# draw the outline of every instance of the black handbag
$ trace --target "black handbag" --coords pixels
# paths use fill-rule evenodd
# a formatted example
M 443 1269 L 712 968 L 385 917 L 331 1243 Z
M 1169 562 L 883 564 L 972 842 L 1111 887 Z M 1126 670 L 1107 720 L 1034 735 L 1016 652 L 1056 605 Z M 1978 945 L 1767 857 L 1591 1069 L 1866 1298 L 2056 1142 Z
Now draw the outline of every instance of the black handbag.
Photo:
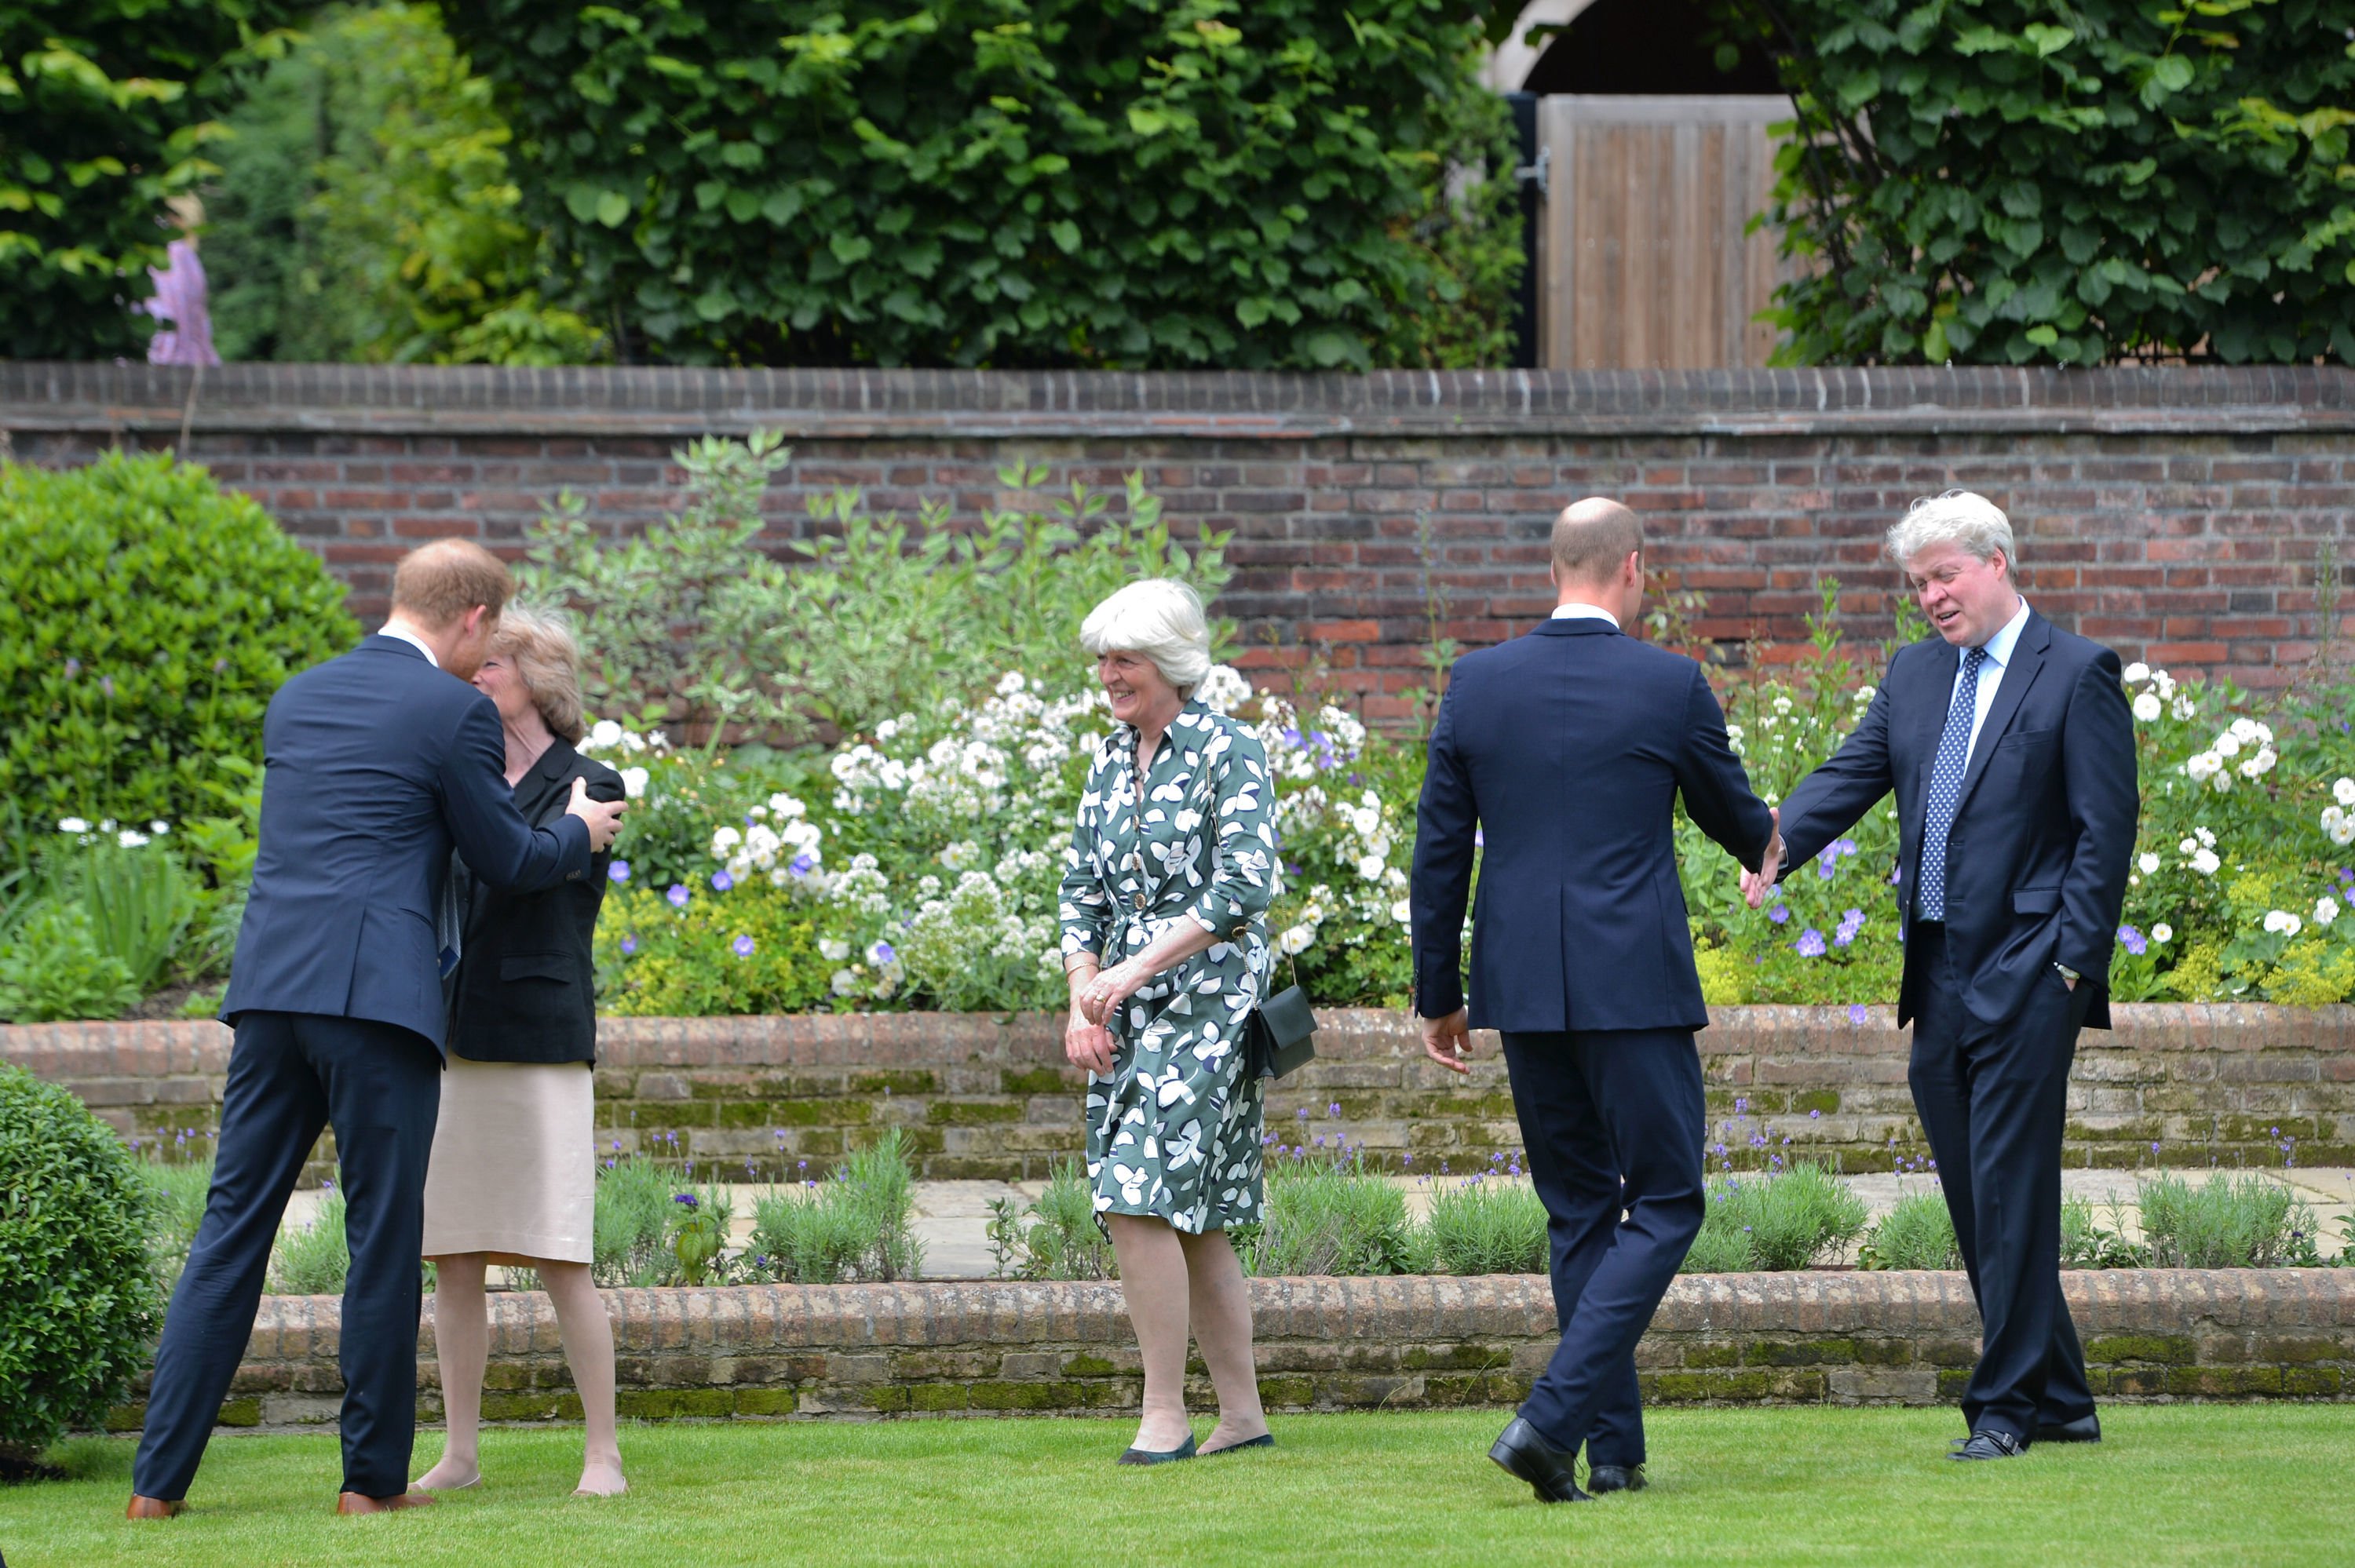
M 1293 986 L 1264 999 L 1253 1011 L 1245 1027 L 1246 1071 L 1253 1077 L 1283 1078 L 1316 1057 L 1313 1036 L 1317 1025 L 1305 991 L 1298 984 L 1295 963 Z

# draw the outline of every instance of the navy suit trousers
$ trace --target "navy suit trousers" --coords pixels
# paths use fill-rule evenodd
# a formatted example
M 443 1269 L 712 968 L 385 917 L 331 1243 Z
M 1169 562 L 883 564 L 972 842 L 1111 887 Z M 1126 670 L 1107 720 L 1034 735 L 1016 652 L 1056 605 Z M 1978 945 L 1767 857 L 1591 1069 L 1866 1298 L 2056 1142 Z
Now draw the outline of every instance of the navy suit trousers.
M 415 1425 L 423 1183 L 439 1110 L 441 1060 L 432 1043 L 407 1029 L 369 1020 L 248 1011 L 239 1020 L 226 1082 L 215 1171 L 204 1216 L 165 1319 L 133 1480 L 136 1494 L 167 1500 L 184 1498 L 248 1344 L 275 1237 L 291 1192 L 325 1124 L 335 1127 L 351 1260 L 341 1319 L 343 1489 L 376 1498 L 406 1491 Z
M 1911 959 L 1922 979 L 1908 1075 L 1913 1097 L 1930 1144 L 1982 1321 L 1983 1350 L 1962 1397 L 1968 1428 L 1995 1427 L 2027 1442 L 2037 1425 L 2071 1423 L 2094 1412 L 2083 1352 L 2062 1292 L 2059 1270 L 2062 1163 L 2067 1083 L 2079 1030 L 2095 987 L 2082 983 L 2073 991 L 2052 970 L 2033 983 L 2020 1014 L 2001 1025 L 1987 1025 L 1965 1008 L 1961 980 L 1943 926 L 1918 922 L 1910 928 Z
M 1706 1118 L 1702 1078 L 1691 1030 L 1505 1033 L 1502 1040 L 1529 1170 L 1549 1216 L 1551 1276 L 1562 1340 L 1518 1413 L 1553 1446 L 1568 1451 L 1585 1446 L 1590 1465 L 1640 1465 L 1646 1454 L 1634 1351 L 1701 1226 L 1705 1210 L 1702 1147 Z

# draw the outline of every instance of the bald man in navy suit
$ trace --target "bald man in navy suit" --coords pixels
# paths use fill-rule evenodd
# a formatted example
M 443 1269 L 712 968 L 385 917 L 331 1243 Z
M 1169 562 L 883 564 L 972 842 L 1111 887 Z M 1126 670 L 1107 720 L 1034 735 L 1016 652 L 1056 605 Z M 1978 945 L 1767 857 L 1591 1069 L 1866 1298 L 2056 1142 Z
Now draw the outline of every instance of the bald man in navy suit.
M 1410 888 L 1416 1001 L 1428 1056 L 1462 1073 L 1473 1027 L 1499 1030 L 1529 1171 L 1547 1213 L 1561 1344 L 1489 1456 L 1547 1503 L 1641 1489 L 1646 1451 L 1634 1351 L 1703 1220 L 1704 1091 L 1693 1032 L 1707 1025 L 1675 853 L 1673 813 L 1679 798 L 1692 821 L 1748 868 L 1773 875 L 1777 851 L 1773 810 L 1753 793 L 1700 665 L 1629 637 L 1644 594 L 1640 530 L 1635 514 L 1614 502 L 1590 498 L 1562 512 L 1550 539 L 1557 609 L 1528 634 L 1459 660 L 1433 725 Z M 1466 1002 L 1461 969 L 1463 926 L 1476 844 L 1484 832 Z M 1584 1490 L 1572 1467 L 1582 1446 L 1590 1467 Z

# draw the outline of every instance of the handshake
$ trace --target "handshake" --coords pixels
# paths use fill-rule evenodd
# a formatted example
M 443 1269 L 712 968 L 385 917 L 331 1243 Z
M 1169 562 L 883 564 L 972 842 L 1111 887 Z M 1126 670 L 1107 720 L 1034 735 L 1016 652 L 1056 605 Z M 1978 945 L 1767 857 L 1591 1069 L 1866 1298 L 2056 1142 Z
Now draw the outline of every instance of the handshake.
M 1779 830 L 1779 808 L 1769 808 L 1774 826 L 1769 843 L 1763 854 L 1760 868 L 1756 872 L 1744 871 L 1741 879 L 1742 895 L 1749 907 L 1755 909 L 1761 906 L 1776 880 L 1785 856 L 1785 845 Z

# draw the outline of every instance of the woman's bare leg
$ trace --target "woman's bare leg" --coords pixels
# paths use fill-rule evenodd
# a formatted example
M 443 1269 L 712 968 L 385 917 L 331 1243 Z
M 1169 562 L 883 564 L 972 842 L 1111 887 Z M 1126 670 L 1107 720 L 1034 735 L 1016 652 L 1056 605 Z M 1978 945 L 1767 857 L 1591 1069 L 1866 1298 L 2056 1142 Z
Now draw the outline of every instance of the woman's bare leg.
M 436 1464 L 412 1485 L 424 1490 L 448 1490 L 468 1486 L 479 1478 L 479 1416 L 487 1351 L 488 1324 L 485 1287 L 486 1255 L 474 1253 L 437 1256 L 434 1291 L 436 1341 L 447 1431 L 444 1451 Z
M 591 1280 L 587 1264 L 541 1260 L 535 1264 L 557 1313 L 560 1336 L 584 1412 L 584 1467 L 577 1492 L 585 1495 L 617 1495 L 626 1491 L 616 1435 L 614 1349 L 607 1308 Z
M 1220 1421 L 1201 1447 L 1205 1454 L 1256 1437 L 1269 1431 L 1257 1386 L 1248 1285 L 1225 1232 L 1217 1230 L 1199 1236 L 1177 1233 L 1188 1270 L 1192 1330 L 1219 1400 Z
M 1144 1370 L 1144 1389 L 1140 1425 L 1133 1446 L 1147 1452 L 1167 1452 L 1182 1447 L 1189 1435 L 1184 1388 L 1188 1335 L 1188 1291 L 1186 1256 L 1174 1229 L 1159 1218 L 1105 1214 L 1119 1266 L 1125 1304 L 1139 1342 Z

